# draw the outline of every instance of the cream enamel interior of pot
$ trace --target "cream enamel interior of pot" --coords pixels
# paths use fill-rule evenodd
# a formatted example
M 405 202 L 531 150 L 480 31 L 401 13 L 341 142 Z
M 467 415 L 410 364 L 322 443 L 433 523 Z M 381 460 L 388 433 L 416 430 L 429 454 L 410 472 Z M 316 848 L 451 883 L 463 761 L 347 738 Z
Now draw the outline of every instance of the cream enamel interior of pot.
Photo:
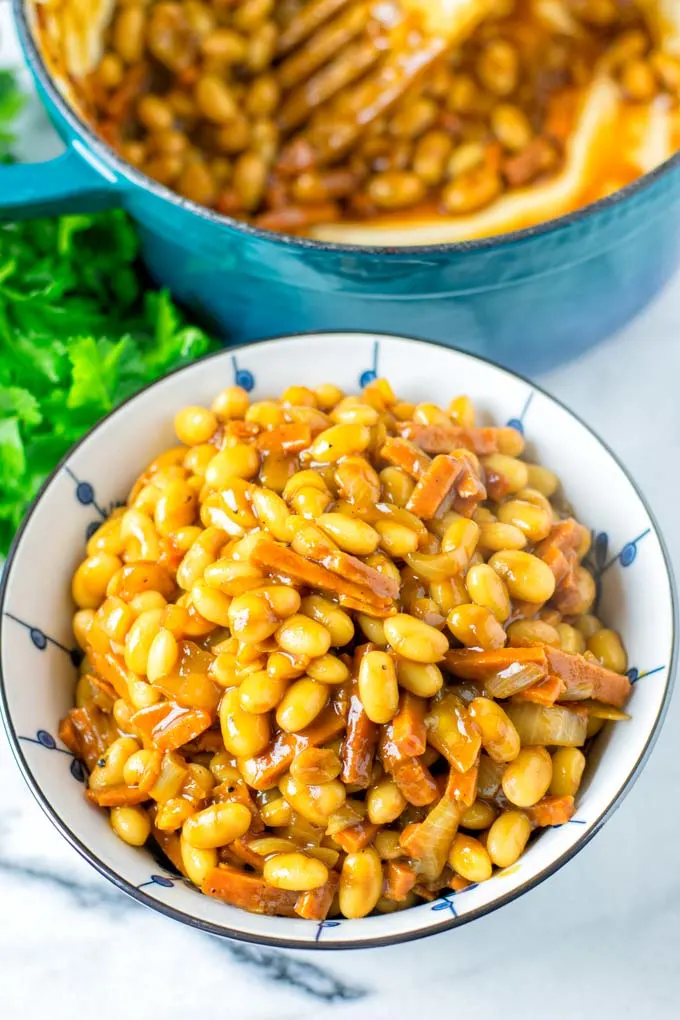
M 212 160 L 226 180 L 209 188 L 196 170 L 165 178 L 156 157 L 137 158 L 148 139 L 127 141 L 120 126 L 136 97 L 104 123 L 92 90 L 102 58 L 115 44 L 117 19 L 131 7 L 112 0 L 31 0 L 33 25 L 44 59 L 66 98 L 103 138 L 139 169 L 191 199 L 265 228 L 339 243 L 388 245 L 449 243 L 501 234 L 556 218 L 610 194 L 665 162 L 680 146 L 680 5 L 674 0 L 633 0 L 651 36 L 652 49 L 640 55 L 628 31 L 601 52 L 579 87 L 550 116 L 550 124 L 569 122 L 559 142 L 560 161 L 524 184 L 514 169 L 528 146 L 503 151 L 503 137 L 493 140 L 493 125 L 483 164 L 474 164 L 474 146 L 463 133 L 448 156 L 449 182 L 443 181 L 435 199 L 429 186 L 412 205 L 394 204 L 383 193 L 387 174 L 380 169 L 367 181 L 356 182 L 352 195 L 332 201 L 281 208 L 267 206 L 268 196 L 282 190 L 278 167 L 299 158 L 303 145 L 314 147 L 322 136 L 313 118 L 288 132 L 280 126 L 305 89 L 312 93 L 329 62 L 291 93 L 279 84 L 279 105 L 268 116 L 279 141 L 262 181 L 263 206 L 239 207 L 234 182 L 240 174 L 252 186 L 259 169 L 239 162 L 251 149 Z M 332 8 L 327 24 L 332 29 L 360 5 L 387 28 L 376 44 L 386 47 L 381 88 L 398 75 L 412 76 L 399 98 L 379 107 L 388 132 L 399 119 L 402 99 L 411 96 L 439 70 L 433 55 L 466 72 L 466 46 L 470 53 L 510 17 L 542 25 L 551 38 L 577 44 L 585 16 L 594 24 L 622 0 L 436 0 L 396 0 L 371 5 L 354 0 L 287 0 L 292 11 Z M 373 165 L 399 173 L 416 169 L 421 135 L 404 141 L 396 134 Z M 646 101 L 627 85 L 625 65 L 648 61 L 660 81 L 666 75 L 665 89 Z M 216 17 L 219 28 L 222 8 L 238 10 L 249 2 L 223 5 L 216 0 L 186 0 L 181 4 L 150 4 L 146 10 L 191 8 L 191 18 Z M 416 44 L 406 57 L 389 53 L 404 42 L 400 18 L 420 18 Z M 446 97 L 440 119 L 425 132 L 455 131 L 456 105 Z M 352 166 L 351 154 L 321 162 L 321 177 L 332 184 L 333 172 Z M 286 75 L 291 56 L 273 56 L 265 71 L 271 81 Z M 366 105 L 356 114 L 363 131 L 375 130 L 375 114 Z M 284 183 L 293 197 L 301 188 L 289 171 Z M 200 56 L 202 71 L 219 76 L 219 69 Z M 503 107 L 520 102 L 514 95 L 495 97 Z M 500 186 L 489 185 L 487 172 L 493 163 Z M 229 143 L 230 122 L 219 127 Z M 329 99 L 316 115 L 334 110 Z M 297 178 L 309 173 L 303 159 Z M 124 76 L 121 88 L 133 92 Z M 459 171 L 468 155 L 472 164 Z M 124 75 L 136 70 L 127 63 Z

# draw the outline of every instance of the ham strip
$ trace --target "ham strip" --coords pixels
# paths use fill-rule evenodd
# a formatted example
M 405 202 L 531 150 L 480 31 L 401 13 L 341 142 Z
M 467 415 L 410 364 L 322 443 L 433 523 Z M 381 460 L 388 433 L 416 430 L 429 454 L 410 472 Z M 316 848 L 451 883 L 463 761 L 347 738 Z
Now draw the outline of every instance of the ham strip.
M 493 428 L 488 427 L 467 429 L 461 426 L 452 425 L 428 425 L 412 422 L 397 423 L 397 429 L 402 437 L 411 441 L 429 454 L 446 454 L 460 448 L 465 448 L 479 456 L 501 452 L 515 457 L 524 450 L 524 439 L 517 430 L 509 427 Z
M 529 648 L 507 648 L 491 651 L 479 652 L 465 649 L 449 651 L 445 658 L 445 666 L 452 673 L 460 678 L 483 683 L 486 678 L 514 665 L 534 664 L 545 671 L 545 675 L 557 676 L 566 687 L 560 695 L 560 701 L 577 701 L 591 698 L 621 708 L 626 702 L 632 689 L 628 676 L 615 673 L 578 654 L 569 654 L 547 646 L 538 646 Z
M 395 586 L 391 579 L 367 566 L 353 556 L 337 551 L 327 558 L 339 572 L 344 567 L 365 579 L 365 583 L 361 584 L 344 576 L 339 576 L 327 562 L 320 564 L 302 556 L 292 550 L 269 539 L 262 539 L 255 547 L 252 553 L 252 562 L 264 569 L 267 573 L 284 577 L 307 587 L 320 589 L 338 598 L 341 605 L 347 605 L 351 608 L 363 607 L 359 610 L 380 618 L 392 615 L 395 610 L 393 602 L 394 595 L 385 592 L 394 592 Z

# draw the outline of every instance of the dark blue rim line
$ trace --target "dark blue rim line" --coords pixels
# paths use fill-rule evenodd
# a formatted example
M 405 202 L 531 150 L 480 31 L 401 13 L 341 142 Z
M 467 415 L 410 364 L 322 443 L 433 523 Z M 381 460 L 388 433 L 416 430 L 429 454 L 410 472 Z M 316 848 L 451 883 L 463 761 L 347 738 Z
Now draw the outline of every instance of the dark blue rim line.
M 423 938 L 452 929 L 489 914 L 534 888 L 551 876 L 585 847 L 619 806 L 637 779 L 655 744 L 667 712 L 674 685 L 678 638 L 678 604 L 675 580 L 667 547 L 655 517 L 638 486 L 618 457 L 590 426 L 561 401 L 525 377 L 481 356 L 461 351 L 444 343 L 415 337 L 361 330 L 343 330 L 333 334 L 338 337 L 360 335 L 412 341 L 457 352 L 470 360 L 485 364 L 531 387 L 571 415 L 606 451 L 622 472 L 637 495 L 651 521 L 660 545 L 670 587 L 672 608 L 672 646 L 668 664 L 668 680 L 664 698 L 640 756 L 611 802 L 581 839 L 535 876 L 507 894 L 466 914 L 420 930 L 388 936 L 360 938 L 351 943 L 332 941 L 315 941 L 312 929 L 307 940 L 254 935 L 195 917 L 149 896 L 116 873 L 85 846 L 54 810 L 31 772 L 9 713 L 8 699 L 0 654 L 0 710 L 13 754 L 27 784 L 38 803 L 50 820 L 77 852 L 101 874 L 129 896 L 167 916 L 211 934 L 251 943 L 289 949 L 356 949 L 388 946 Z M 108 421 L 139 396 L 165 380 L 191 369 L 198 362 L 177 369 L 133 394 L 85 434 L 68 452 L 48 477 L 33 501 L 11 546 L 0 584 L 0 622 L 3 616 L 14 561 L 24 534 L 38 505 L 54 480 L 77 450 Z M 330 331 L 310 331 L 282 335 L 232 346 L 205 356 L 200 361 L 231 356 L 235 352 L 268 343 L 330 335 Z

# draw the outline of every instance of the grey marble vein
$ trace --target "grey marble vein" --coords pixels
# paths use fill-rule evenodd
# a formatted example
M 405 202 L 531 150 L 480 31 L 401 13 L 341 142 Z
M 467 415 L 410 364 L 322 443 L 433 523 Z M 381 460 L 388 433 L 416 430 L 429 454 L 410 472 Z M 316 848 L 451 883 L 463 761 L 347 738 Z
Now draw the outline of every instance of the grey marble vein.
M 97 884 L 80 882 L 67 875 L 48 867 L 38 867 L 33 864 L 21 864 L 9 858 L 0 857 L 0 873 L 27 881 L 45 883 L 69 896 L 76 906 L 86 909 L 102 907 L 115 908 L 116 914 L 132 909 L 136 909 L 138 905 L 135 901 L 123 896 L 112 888 Z
M 227 954 L 238 963 L 257 968 L 259 975 L 276 984 L 282 984 L 320 1001 L 329 1003 L 361 1000 L 369 994 L 366 988 L 341 980 L 326 968 L 300 960 L 282 951 L 236 943 L 210 935 L 199 935 L 213 949 Z M 9 858 L 0 856 L 0 873 L 21 880 L 46 884 L 68 896 L 76 906 L 85 909 L 105 908 L 118 918 L 123 914 L 141 907 L 136 901 L 103 884 L 83 882 L 50 867 L 19 863 Z
M 349 984 L 332 975 L 327 969 L 266 948 L 229 942 L 225 940 L 213 939 L 220 948 L 225 948 L 234 959 L 255 966 L 271 980 L 300 990 L 320 1000 L 331 1003 L 341 1001 L 346 1002 L 364 999 L 370 994 L 368 990 L 358 985 Z

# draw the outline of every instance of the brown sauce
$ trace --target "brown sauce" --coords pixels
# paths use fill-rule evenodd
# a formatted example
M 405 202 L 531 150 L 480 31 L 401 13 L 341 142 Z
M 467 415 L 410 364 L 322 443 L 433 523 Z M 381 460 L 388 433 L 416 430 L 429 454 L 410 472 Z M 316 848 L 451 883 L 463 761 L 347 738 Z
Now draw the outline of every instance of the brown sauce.
M 274 2 L 270 0 L 157 0 L 148 4 L 120 4 L 104 34 L 102 56 L 88 75 L 70 76 L 70 94 L 95 131 L 133 166 L 189 199 L 267 229 L 341 239 L 346 225 L 408 232 L 437 221 L 468 237 L 503 232 L 569 212 L 629 183 L 676 151 L 679 138 L 680 61 L 658 51 L 648 26 L 631 0 L 557 0 L 552 4 L 508 0 L 502 17 L 482 22 L 462 45 L 435 57 L 438 43 L 406 22 L 394 30 L 358 0 Z M 604 75 L 614 84 L 615 105 L 592 136 L 589 152 L 576 169 L 570 164 L 596 77 Z M 53 67 L 64 69 L 65 44 L 48 37 L 42 3 L 43 47 Z M 540 190 L 570 174 L 575 180 L 552 208 Z M 399 19 L 399 3 L 392 4 L 391 17 Z

